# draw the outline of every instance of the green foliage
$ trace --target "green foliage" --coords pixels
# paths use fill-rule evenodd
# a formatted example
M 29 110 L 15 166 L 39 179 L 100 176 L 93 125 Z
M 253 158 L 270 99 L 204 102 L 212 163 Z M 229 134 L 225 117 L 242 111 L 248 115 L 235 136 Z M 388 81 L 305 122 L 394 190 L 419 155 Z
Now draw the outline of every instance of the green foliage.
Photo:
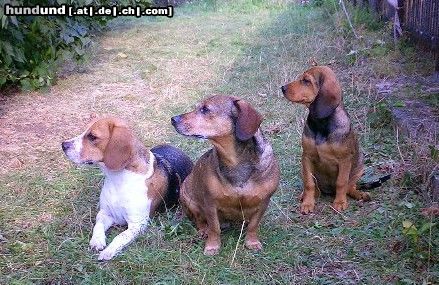
M 354 26 L 364 26 L 367 30 L 372 31 L 377 31 L 383 28 L 385 24 L 384 23 L 384 22 L 379 19 L 376 14 L 372 13 L 369 9 L 359 6 L 357 6 L 352 9 L 352 15 L 351 15 Z
M 327 15 L 332 15 L 338 11 L 339 10 L 338 1 L 334 0 L 315 0 L 312 2 L 312 6 L 317 7 L 322 7 Z
M 385 102 L 380 102 L 373 107 L 369 113 L 367 119 L 371 127 L 376 128 L 376 129 L 385 127 L 387 125 L 391 124 L 392 120 L 392 116 L 388 104 Z
M 417 244 L 418 243 L 421 236 L 428 231 L 431 230 L 432 227 L 436 225 L 435 223 L 431 223 L 429 222 L 422 224 L 422 225 L 419 230 L 410 220 L 404 220 L 402 224 L 403 228 L 402 232 L 409 240 L 415 244 Z
M 2 8 L 0 12 L 0 89 L 10 84 L 20 84 L 23 90 L 32 90 L 51 85 L 55 79 L 55 75 L 57 64 L 60 60 L 80 60 L 84 55 L 91 42 L 91 33 L 103 27 L 110 18 L 106 17 L 92 17 L 42 16 L 6 16 Z M 134 0 L 115 1 L 107 0 L 102 1 L 96 0 L 58 0 L 54 1 L 48 0 L 41 1 L 29 0 L 12 1 L 6 0 L 0 0 L 1 7 L 8 3 L 12 5 L 24 5 L 33 6 L 37 4 L 42 6 L 67 4 L 76 6 L 91 5 L 106 5 L 115 4 L 126 5 L 134 3 Z M 142 4 L 147 3 L 142 0 Z
M 402 223 L 402 232 L 404 236 L 408 243 L 409 248 L 407 249 L 407 253 L 415 255 L 417 258 L 426 260 L 427 259 L 431 259 L 431 246 L 432 248 L 431 232 L 435 230 L 437 224 L 430 221 L 420 221 L 418 226 L 410 220 L 404 220 Z
M 435 161 L 439 161 L 439 149 L 434 145 L 429 145 L 430 153 L 431 158 Z

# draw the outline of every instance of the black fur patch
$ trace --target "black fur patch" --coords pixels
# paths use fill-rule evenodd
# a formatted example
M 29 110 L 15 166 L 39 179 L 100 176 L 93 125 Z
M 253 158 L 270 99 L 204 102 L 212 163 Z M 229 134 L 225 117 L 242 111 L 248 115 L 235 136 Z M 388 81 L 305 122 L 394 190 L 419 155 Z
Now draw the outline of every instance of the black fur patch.
M 235 147 L 239 156 L 238 159 L 240 159 L 239 164 L 233 167 L 227 166 L 219 162 L 219 169 L 224 178 L 233 186 L 242 187 L 244 186 L 256 169 L 255 165 L 259 162 L 259 149 L 258 144 L 254 138 L 243 142 L 236 139 L 235 143 Z
M 169 184 L 167 189 L 164 203 L 166 208 L 171 208 L 177 204 L 179 197 L 180 185 L 184 180 L 188 176 L 192 170 L 193 164 L 191 160 L 184 152 L 179 149 L 169 145 L 160 145 L 151 149 L 151 151 L 154 155 L 157 161 L 157 166 L 162 169 L 167 173 Z
M 222 174 L 230 184 L 234 186 L 243 187 L 245 184 L 249 179 L 255 168 L 254 167 L 251 163 L 245 162 L 247 163 L 241 163 L 236 167 L 227 167 L 223 165 L 220 164 L 220 170 Z
M 391 174 L 386 174 L 372 181 L 365 182 L 358 184 L 359 189 L 362 190 L 368 190 L 373 189 L 379 187 L 385 182 L 391 178 Z
M 329 135 L 337 128 L 335 117 L 334 119 L 334 113 L 329 116 L 325 118 L 321 118 L 321 119 L 313 117 L 310 115 L 308 115 L 305 128 L 304 129 L 304 135 L 308 137 L 313 138 L 316 142 L 316 144 L 320 144 L 326 142 Z

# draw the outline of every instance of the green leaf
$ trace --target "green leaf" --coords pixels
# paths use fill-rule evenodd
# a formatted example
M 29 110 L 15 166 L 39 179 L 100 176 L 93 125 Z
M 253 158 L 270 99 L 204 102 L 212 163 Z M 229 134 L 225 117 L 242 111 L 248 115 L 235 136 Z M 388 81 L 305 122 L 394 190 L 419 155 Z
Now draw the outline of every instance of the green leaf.
M 19 25 L 16 17 L 15 16 L 11 16 L 10 19 L 13 24 L 18 27 L 18 25 Z
M 80 37 L 80 40 L 83 46 L 86 46 L 90 44 L 91 43 L 91 39 L 88 37 Z
M 12 57 L 16 56 L 15 55 L 13 46 L 9 43 L 9 42 L 5 41 L 3 43 L 3 49 L 6 53 L 7 54 Z
M 7 23 L 7 17 L 6 15 L 2 15 L 1 18 L 2 28 L 6 28 L 7 26 L 8 21 Z
M 439 158 L 439 149 L 437 149 L 435 145 L 430 145 L 428 146 L 430 149 L 430 155 L 433 160 L 438 160 Z
M 414 227 L 414 225 L 411 221 L 407 220 L 405 220 L 402 222 L 403 228 L 407 229 L 405 228 L 408 228 Z
M 433 223 L 427 222 L 429 223 L 424 223 L 418 232 L 420 233 L 418 234 L 421 234 L 425 232 L 430 230 L 430 228 L 433 228 L 436 224 L 437 223 Z
M 406 106 L 405 102 L 401 101 L 397 101 L 392 105 L 395 107 L 405 107 Z
M 25 91 L 30 91 L 34 89 L 31 83 L 31 80 L 27 78 L 20 80 L 21 88 Z
M 24 63 L 26 62 L 26 57 L 25 59 L 24 51 L 21 49 L 16 49 L 15 52 L 15 57 L 14 55 L 15 60 L 19 62 Z
M 20 78 L 24 78 L 29 76 L 30 72 L 26 70 L 25 70 L 21 73 Z

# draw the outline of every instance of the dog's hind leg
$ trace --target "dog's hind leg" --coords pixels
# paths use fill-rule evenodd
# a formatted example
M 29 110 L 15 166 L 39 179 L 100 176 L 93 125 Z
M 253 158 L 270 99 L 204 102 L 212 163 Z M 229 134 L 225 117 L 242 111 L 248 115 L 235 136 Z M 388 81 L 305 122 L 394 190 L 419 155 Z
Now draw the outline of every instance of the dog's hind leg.
M 363 174 L 364 171 L 362 166 L 361 168 L 350 178 L 347 194 L 352 198 L 356 200 L 370 201 L 371 200 L 370 195 L 368 192 L 363 192 L 358 190 L 357 187 L 357 183 L 360 178 Z
M 355 184 L 349 189 L 347 194 L 351 197 L 356 200 L 370 201 L 371 200 L 370 196 L 371 195 L 367 192 L 360 191 L 355 188 L 357 188 Z

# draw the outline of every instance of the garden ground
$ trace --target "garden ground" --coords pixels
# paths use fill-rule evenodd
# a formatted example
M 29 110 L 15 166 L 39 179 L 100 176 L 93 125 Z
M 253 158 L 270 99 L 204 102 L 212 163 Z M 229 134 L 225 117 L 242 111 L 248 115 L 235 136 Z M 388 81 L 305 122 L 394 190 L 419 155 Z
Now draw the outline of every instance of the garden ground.
M 173 18 L 116 19 L 97 41 L 93 54 L 86 65 L 62 78 L 48 91 L 9 94 L 1 97 L 0 124 L 0 284 L 198 284 L 381 284 L 390 283 L 407 284 L 439 282 L 438 252 L 439 234 L 433 219 L 420 215 L 424 202 L 417 193 L 421 186 L 406 177 L 404 157 L 411 152 L 393 129 L 387 108 L 393 98 L 382 98 L 375 90 L 375 83 L 384 78 L 405 74 L 424 73 L 431 68 L 432 63 L 415 55 L 419 52 L 407 43 L 395 48 L 389 36 L 389 27 L 356 10 L 354 25 L 362 39 L 353 38 L 335 3 L 305 7 L 283 1 L 242 1 L 213 5 L 207 0 L 176 8 L 177 15 Z M 281 166 L 281 184 L 272 201 L 261 226 L 262 252 L 255 253 L 245 249 L 242 240 L 238 240 L 240 225 L 222 232 L 223 245 L 219 256 L 207 257 L 202 254 L 204 242 L 197 237 L 195 227 L 187 220 L 172 212 L 155 216 L 148 231 L 112 262 L 97 263 L 97 256 L 87 248 L 96 213 L 98 196 L 103 177 L 98 170 L 74 166 L 67 161 L 59 147 L 62 141 L 78 134 L 93 116 L 111 114 L 128 119 L 147 147 L 166 142 L 184 149 L 196 160 L 209 146 L 208 142 L 194 140 L 178 135 L 169 123 L 170 116 L 190 110 L 201 98 L 217 93 L 242 97 L 249 101 L 264 115 L 263 129 L 270 139 Z M 372 192 L 373 201 L 366 203 L 350 200 L 350 208 L 341 215 L 330 207 L 331 197 L 319 197 L 315 214 L 305 216 L 298 213 L 298 198 L 301 192 L 300 165 L 300 137 L 306 112 L 302 106 L 292 105 L 281 96 L 280 87 L 308 67 L 311 59 L 323 64 L 331 64 L 342 83 L 346 106 L 359 133 L 368 168 L 395 173 L 392 181 Z M 110 240 L 122 229 L 110 229 Z

